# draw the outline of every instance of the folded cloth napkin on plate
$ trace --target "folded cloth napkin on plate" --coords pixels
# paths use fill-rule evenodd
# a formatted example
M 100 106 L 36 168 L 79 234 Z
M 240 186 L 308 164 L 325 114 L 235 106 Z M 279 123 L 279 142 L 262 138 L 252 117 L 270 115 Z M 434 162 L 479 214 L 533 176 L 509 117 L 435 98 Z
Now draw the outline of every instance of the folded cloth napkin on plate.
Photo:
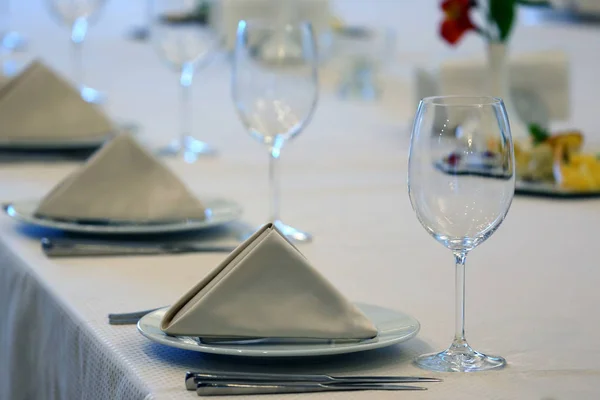
M 140 145 L 129 134 L 122 134 L 117 136 L 100 149 L 80 168 L 60 183 L 42 200 L 35 213 L 37 216 L 57 219 L 86 220 L 104 220 L 142 223 L 147 222 L 181 221 L 188 219 L 205 219 L 205 209 L 202 204 L 170 170 Z
M 161 328 L 166 334 L 218 339 L 240 339 L 263 338 L 292 339 L 367 339 L 377 336 L 377 329 L 361 311 L 342 296 L 272 224 L 267 224 L 234 250 L 222 263 L 171 307 L 162 319 Z
M 114 128 L 109 118 L 98 108 L 82 99 L 78 90 L 73 87 L 56 73 L 39 61 L 34 61 L 18 75 L 7 82 L 0 89 L 0 119 L 2 123 L 0 130 L 0 138 L 17 140 L 62 139 L 103 136 L 113 132 Z

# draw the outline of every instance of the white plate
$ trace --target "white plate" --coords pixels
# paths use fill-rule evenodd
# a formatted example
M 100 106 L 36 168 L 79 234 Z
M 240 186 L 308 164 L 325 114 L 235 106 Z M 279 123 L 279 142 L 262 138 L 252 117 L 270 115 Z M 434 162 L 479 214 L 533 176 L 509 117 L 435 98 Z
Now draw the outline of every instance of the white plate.
M 160 323 L 168 307 L 157 310 L 144 316 L 138 323 L 138 331 L 148 339 L 167 346 L 199 352 L 236 356 L 259 357 L 296 357 L 334 355 L 357 352 L 385 347 L 408 340 L 415 336 L 421 328 L 417 320 L 405 314 L 377 306 L 362 304 L 356 304 L 376 326 L 379 332 L 378 336 L 372 339 L 356 342 L 348 342 L 322 341 L 311 343 L 298 343 L 284 342 L 278 343 L 262 341 L 256 341 L 245 344 L 238 343 L 234 344 L 229 343 L 211 344 L 203 343 L 193 337 L 179 337 L 166 335 L 160 328 Z
M 138 127 L 135 123 L 123 122 L 115 122 L 116 132 L 108 132 L 93 136 L 69 138 L 52 138 L 50 134 L 48 138 L 27 138 L 12 139 L 0 137 L 0 149 L 11 150 L 27 150 L 31 151 L 40 150 L 54 151 L 65 150 L 75 150 L 94 149 L 101 146 L 118 132 L 123 131 L 129 132 L 135 134 L 139 131 Z
M 55 139 L 14 139 L 0 138 L 0 148 L 4 149 L 19 150 L 71 150 L 88 149 L 100 147 L 105 142 L 115 134 L 111 133 L 96 136 L 75 138 L 63 139 L 59 138 Z
M 203 220 L 190 220 L 178 222 L 174 222 L 139 224 L 88 224 L 81 222 L 56 220 L 37 217 L 34 213 L 39 203 L 39 200 L 21 201 L 11 203 L 5 206 L 6 213 L 12 218 L 25 223 L 70 232 L 93 234 L 156 234 L 186 232 L 214 227 L 237 220 L 242 215 L 242 207 L 233 201 L 221 199 L 202 199 L 202 203 L 207 207 L 207 218 Z

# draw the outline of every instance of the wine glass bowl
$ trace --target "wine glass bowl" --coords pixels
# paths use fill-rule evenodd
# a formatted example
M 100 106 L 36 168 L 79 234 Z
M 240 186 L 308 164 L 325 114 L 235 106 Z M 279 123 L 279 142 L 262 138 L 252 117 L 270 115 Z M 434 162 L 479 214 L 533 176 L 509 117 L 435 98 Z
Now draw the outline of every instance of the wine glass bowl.
M 486 356 L 471 349 L 464 336 L 464 268 L 467 254 L 490 237 L 502 223 L 510 207 L 514 194 L 515 180 L 513 147 L 507 115 L 502 100 L 488 97 L 447 96 L 427 98 L 421 101 L 415 117 L 410 146 L 408 184 L 410 201 L 419 221 L 428 233 L 440 243 L 452 251 L 455 257 L 457 272 L 456 334 L 454 342 L 447 351 L 417 358 L 416 364 L 424 368 L 439 371 L 477 371 L 502 367 L 506 362 L 499 357 Z
M 218 49 L 218 41 L 216 33 L 210 27 L 201 27 L 197 26 L 193 23 L 181 23 L 177 24 L 164 22 L 160 21 L 154 23 L 154 33 L 152 36 L 154 42 L 154 46 L 161 59 L 171 68 L 178 72 L 187 64 L 196 64 L 207 61 L 212 54 Z
M 267 147 L 270 161 L 269 168 L 271 199 L 271 221 L 290 239 L 301 242 L 311 240 L 311 235 L 285 224 L 279 219 L 279 191 L 276 165 L 285 144 L 302 132 L 312 118 L 318 99 L 317 52 L 312 26 L 307 23 L 277 23 L 250 22 L 242 20 L 238 26 L 232 73 L 232 96 L 235 108 L 242 123 L 251 136 Z
M 56 17 L 66 26 L 70 27 L 79 19 L 84 19 L 88 20 L 98 12 L 106 0 L 50 0 L 51 9 Z
M 232 90 L 236 110 L 242 122 L 252 136 L 270 147 L 278 140 L 282 144 L 298 135 L 310 121 L 316 106 L 318 97 L 317 73 L 314 64 L 305 60 L 315 60 L 314 46 L 308 30 L 299 26 L 287 25 L 280 30 L 261 24 L 252 25 L 250 29 L 246 29 L 247 22 L 242 21 L 239 33 L 238 45 L 235 59 Z M 310 42 L 301 53 L 295 49 L 301 46 L 306 42 Z

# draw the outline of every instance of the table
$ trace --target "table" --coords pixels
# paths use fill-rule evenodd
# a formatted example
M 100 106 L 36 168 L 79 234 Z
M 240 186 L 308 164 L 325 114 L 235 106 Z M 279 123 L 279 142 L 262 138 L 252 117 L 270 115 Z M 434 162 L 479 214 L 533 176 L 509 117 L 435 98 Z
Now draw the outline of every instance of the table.
M 385 105 L 338 101 L 332 93 L 324 90 L 314 122 L 282 154 L 283 219 L 315 234 L 315 243 L 299 247 L 312 263 L 351 300 L 399 309 L 417 317 L 423 326 L 417 338 L 389 349 L 333 358 L 269 363 L 188 353 L 152 344 L 137 333 L 134 326 L 108 326 L 106 314 L 169 305 L 219 263 L 224 255 L 206 254 L 154 257 L 47 260 L 41 253 L 35 230 L 19 226 L 1 215 L 0 224 L 0 399 L 121 399 L 196 399 L 196 394 L 183 389 L 183 373 L 189 369 L 277 370 L 341 373 L 424 374 L 409 362 L 416 354 L 441 349 L 450 343 L 453 330 L 453 270 L 451 253 L 425 234 L 410 208 L 405 184 L 408 141 L 408 121 L 416 106 L 408 89 L 389 98 Z M 502 371 L 472 374 L 444 374 L 445 383 L 430 386 L 429 392 L 402 393 L 405 399 L 593 399 L 600 395 L 600 346 L 597 341 L 600 319 L 596 306 L 600 301 L 596 227 L 600 225 L 599 201 L 566 202 L 516 197 L 506 222 L 494 236 L 469 256 L 467 283 L 467 336 L 475 349 L 505 356 L 510 365 Z M 145 138 L 154 143 L 168 140 L 176 119 L 176 77 L 163 67 L 147 45 L 123 41 L 136 7 L 134 2 L 111 2 L 100 22 L 92 29 L 86 50 L 89 83 L 107 91 L 109 113 L 142 122 Z M 245 208 L 244 221 L 261 224 L 267 214 L 267 153 L 242 130 L 229 99 L 226 63 L 212 65 L 196 83 L 194 116 L 199 135 L 222 149 L 219 157 L 189 165 L 169 160 L 169 165 L 192 187 L 241 201 Z M 456 53 L 437 42 L 434 29 L 438 16 L 434 0 L 420 2 L 376 0 L 378 7 L 364 7 L 359 0 L 337 1 L 338 11 L 352 22 L 381 22 L 397 26 L 404 60 L 433 62 L 442 57 L 462 55 L 479 50 L 477 39 L 470 37 Z M 573 120 L 587 132 L 596 132 L 593 78 L 599 56 L 588 48 L 594 45 L 594 32 L 585 28 L 537 27 L 517 28 L 517 51 L 539 48 L 540 40 L 550 35 L 573 59 Z M 68 72 L 66 33 L 53 25 L 37 1 L 16 4 L 14 25 L 31 39 L 30 54 L 38 54 L 63 73 Z M 78 165 L 65 163 L 50 164 L 16 163 L 0 165 L 0 200 L 5 201 L 41 196 Z M 349 399 L 394 398 L 399 394 L 370 392 L 287 395 L 286 399 L 305 398 Z M 397 76 L 408 81 L 408 69 Z M 422 33 L 421 41 L 415 40 L 414 32 Z

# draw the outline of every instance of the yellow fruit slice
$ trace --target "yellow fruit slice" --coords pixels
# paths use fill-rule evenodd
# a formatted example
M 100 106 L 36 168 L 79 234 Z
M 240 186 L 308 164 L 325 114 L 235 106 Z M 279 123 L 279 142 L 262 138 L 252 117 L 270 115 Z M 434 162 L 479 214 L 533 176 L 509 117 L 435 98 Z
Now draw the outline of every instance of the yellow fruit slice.
M 330 19 L 329 24 L 332 30 L 341 30 L 345 25 L 344 21 L 338 17 L 336 16 L 332 16 Z

